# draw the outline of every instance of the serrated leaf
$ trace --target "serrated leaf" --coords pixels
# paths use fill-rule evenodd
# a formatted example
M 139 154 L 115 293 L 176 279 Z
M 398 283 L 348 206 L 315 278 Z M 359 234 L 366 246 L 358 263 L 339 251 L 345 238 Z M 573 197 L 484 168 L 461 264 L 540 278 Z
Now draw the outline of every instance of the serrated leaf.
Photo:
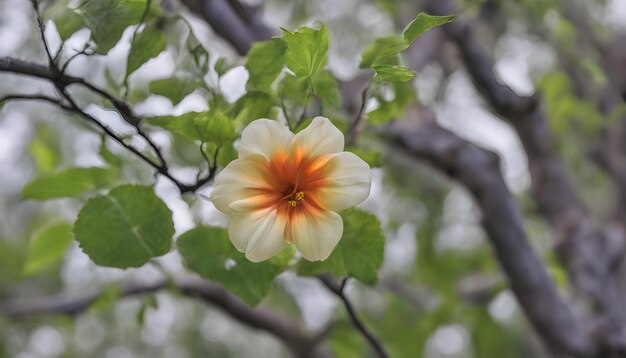
M 328 259 L 321 262 L 312 262 L 305 260 L 300 261 L 298 267 L 298 275 L 317 275 L 325 273 L 329 273 L 337 277 L 344 276 L 350 276 L 368 284 L 375 284 L 378 278 L 378 271 L 382 263 L 384 255 L 384 236 L 381 230 L 379 221 L 376 217 L 359 209 L 353 208 L 339 212 L 344 222 L 344 232 L 341 240 Z
M 198 133 L 201 140 L 205 142 L 213 142 L 217 144 L 222 144 L 233 141 L 237 136 L 232 120 L 224 113 L 218 110 L 199 113 L 193 120 L 194 125 Z
M 325 108 L 334 108 L 338 107 L 341 103 L 341 96 L 339 90 L 337 81 L 329 72 L 323 71 L 315 75 L 312 80 L 313 86 L 313 91 L 320 99 L 322 103 Z
M 295 32 L 291 32 L 285 28 L 281 28 L 283 32 L 282 40 L 287 44 L 286 59 L 286 66 L 298 76 L 308 77 L 312 77 L 323 68 L 326 63 L 329 44 L 329 33 L 328 28 L 323 25 L 320 29 L 315 29 L 307 27 L 300 27 Z
M 160 30 L 152 27 L 148 27 L 140 33 L 136 35 L 132 42 L 132 45 L 127 60 L 126 78 L 129 76 L 147 61 L 159 55 L 166 48 L 167 44 L 166 35 Z
M 287 49 L 287 43 L 279 39 L 274 39 L 270 41 L 260 42 L 254 43 L 247 55 L 247 59 L 245 67 L 249 73 L 249 77 L 247 85 L 248 90 L 254 90 L 269 91 L 272 83 L 280 73 L 285 63 L 285 53 Z
M 364 51 L 359 67 L 362 68 L 367 68 L 377 64 L 388 64 L 389 58 L 408 48 L 409 44 L 404 37 L 397 35 L 393 35 L 389 36 L 383 37 L 377 39 Z
M 51 20 L 54 22 L 62 42 L 66 40 L 77 31 L 84 26 L 82 19 L 73 11 L 68 6 L 68 1 L 56 1 L 46 8 L 42 15 L 43 19 L 47 20 Z
M 170 250 L 172 237 L 174 230 L 171 211 L 154 193 L 152 188 L 147 186 L 124 185 L 111 190 L 108 195 L 95 197 L 87 201 L 80 211 L 74 227 L 74 235 L 84 252 L 98 265 L 119 268 L 138 267 L 148 262 L 151 258 L 163 255 Z
M 149 85 L 149 89 L 153 94 L 163 96 L 171 100 L 173 105 L 178 105 L 184 98 L 195 90 L 201 87 L 202 83 L 197 80 L 184 80 L 177 77 L 168 78 L 152 81 Z
M 260 91 L 249 91 L 236 102 L 233 107 L 232 113 L 238 123 L 248 124 L 252 121 L 261 118 L 265 118 L 274 119 L 276 116 L 276 112 L 275 108 L 278 104 L 276 98 L 267 93 Z
M 58 261 L 61 259 L 73 240 L 72 227 L 70 223 L 62 222 L 64 223 L 58 223 L 48 227 L 34 237 L 29 243 L 26 261 L 24 267 L 24 273 L 28 275 L 37 272 Z
M 203 114 L 203 112 L 191 112 L 176 116 L 161 116 L 145 118 L 144 121 L 154 126 L 158 126 L 185 137 L 192 140 L 199 140 L 201 139 L 194 123 L 195 118 Z
M 25 186 L 21 194 L 23 198 L 28 199 L 45 200 L 64 197 L 77 197 L 85 193 L 108 186 L 114 181 L 115 177 L 114 173 L 107 169 L 96 167 L 88 168 L 70 168 L 63 171 L 42 176 L 32 181 Z
M 435 27 L 449 23 L 455 20 L 458 16 L 454 15 L 444 16 L 433 16 L 422 12 L 418 14 L 416 18 L 412 22 L 407 25 L 403 31 L 403 37 L 409 44 L 413 42 L 416 37 L 429 30 Z
M 415 77 L 416 73 L 412 70 L 408 68 L 403 66 L 385 65 L 373 65 L 372 67 L 376 73 L 376 78 L 381 81 L 392 82 L 398 82 L 396 81 L 404 82 L 408 81 Z
M 82 20 L 91 31 L 92 40 L 97 44 L 96 52 L 99 54 L 106 54 L 111 48 L 115 46 L 120 39 L 125 29 L 129 26 L 139 23 L 145 10 L 147 1 L 145 0 L 86 0 L 75 10 L 76 14 L 80 16 Z
M 203 277 L 220 283 L 231 292 L 238 296 L 246 303 L 253 306 L 261 302 L 267 295 L 274 279 L 282 270 L 282 266 L 271 260 L 259 263 L 254 263 L 247 260 L 243 254 L 237 251 L 229 240 L 227 230 L 222 228 L 202 226 L 191 230 L 180 236 L 177 241 L 177 247 L 181 254 L 187 267 Z
M 306 95 L 310 89 L 310 85 L 308 77 L 301 77 L 290 75 L 286 75 L 282 80 L 279 85 L 281 96 L 299 105 L 304 105 L 306 97 Z
M 408 84 L 404 82 L 393 82 L 395 97 L 392 101 L 386 101 L 380 98 L 379 99 L 380 103 L 378 108 L 372 111 L 367 113 L 367 119 L 370 123 L 378 125 L 387 123 L 392 120 L 401 117 L 404 113 L 407 107 L 416 101 L 416 94 L 414 89 Z

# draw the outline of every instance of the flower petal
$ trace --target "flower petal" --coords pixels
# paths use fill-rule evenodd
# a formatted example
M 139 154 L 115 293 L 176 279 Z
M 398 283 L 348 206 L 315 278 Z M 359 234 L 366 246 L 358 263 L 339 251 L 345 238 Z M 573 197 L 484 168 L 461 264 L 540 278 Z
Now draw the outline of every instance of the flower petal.
M 257 119 L 249 124 L 243 131 L 241 136 L 241 140 L 239 148 L 239 158 L 244 158 L 253 155 L 262 155 L 269 161 L 277 151 L 284 150 L 288 150 L 294 137 L 294 135 L 287 127 L 275 120 L 263 119 Z
M 213 203 L 218 210 L 225 214 L 232 214 L 235 210 L 230 206 L 234 202 L 257 195 L 261 191 L 267 190 L 272 188 L 272 182 L 267 170 L 268 165 L 267 161 L 264 157 L 257 155 L 253 155 L 242 159 L 238 159 L 231 162 L 218 174 L 214 182 L 211 198 Z
M 293 143 L 293 150 L 296 151 L 300 150 L 310 157 L 316 157 L 327 154 L 342 152 L 344 147 L 344 137 L 340 130 L 331 123 L 327 118 L 321 117 L 315 117 L 308 127 L 296 134 Z
M 325 171 L 324 184 L 315 190 L 315 197 L 316 203 L 326 210 L 334 211 L 338 211 L 352 207 L 361 203 L 369 196 L 371 187 L 371 171 L 369 165 L 356 155 L 350 152 L 343 152 L 336 155 L 327 162 Z
M 236 248 L 241 252 L 245 252 L 246 258 L 253 262 L 258 262 L 263 261 L 279 253 L 286 244 L 284 234 L 286 222 L 286 218 L 278 215 L 276 209 L 268 209 L 264 210 L 257 210 L 237 212 L 231 216 L 228 227 L 229 237 Z
M 291 226 L 291 237 L 302 256 L 310 261 L 322 261 L 327 259 L 341 238 L 343 231 L 343 223 L 342 219 L 337 213 L 333 212 L 320 210 L 310 206 L 303 206 L 301 210 L 294 211 L 290 224 Z

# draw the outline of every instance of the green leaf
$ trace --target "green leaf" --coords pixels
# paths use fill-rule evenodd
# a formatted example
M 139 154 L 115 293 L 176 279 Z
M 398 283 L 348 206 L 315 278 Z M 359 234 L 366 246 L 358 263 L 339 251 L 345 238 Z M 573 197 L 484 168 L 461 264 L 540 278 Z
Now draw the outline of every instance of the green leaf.
M 187 267 L 205 278 L 221 283 L 227 289 L 239 297 L 246 303 L 253 306 L 261 302 L 267 295 L 274 279 L 283 269 L 280 261 L 271 260 L 259 263 L 253 263 L 246 259 L 244 255 L 236 250 L 230 241 L 226 229 L 222 228 L 202 226 L 191 230 L 180 236 L 177 241 L 177 247 L 181 254 Z
M 196 116 L 193 120 L 194 125 L 198 133 L 201 140 L 205 142 L 213 142 L 218 144 L 222 144 L 233 141 L 237 136 L 233 123 L 229 117 L 221 111 L 217 110 L 207 112 L 203 112 Z
M 394 35 L 383 37 L 377 39 L 364 51 L 359 67 L 362 68 L 368 68 L 376 64 L 388 64 L 389 58 L 408 48 L 409 44 L 402 36 Z
M 127 60 L 126 78 L 146 62 L 152 58 L 157 56 L 166 49 L 167 43 L 165 34 L 159 29 L 151 27 L 148 27 L 140 33 L 136 35 L 132 42 L 132 46 L 129 53 Z
M 112 307 L 122 295 L 122 290 L 120 286 L 115 284 L 111 284 L 103 288 L 99 296 L 89 307 L 87 311 L 89 313 L 106 310 Z
M 222 57 L 219 57 L 217 61 L 215 62 L 214 67 L 215 70 L 218 75 L 218 77 L 221 77 L 233 67 L 233 64 L 229 62 L 226 58 Z
M 285 53 L 287 49 L 287 44 L 283 41 L 279 39 L 274 39 L 270 41 L 260 42 L 254 43 L 247 55 L 247 61 L 245 66 L 250 75 L 247 83 L 248 90 L 254 90 L 269 91 L 272 83 L 280 73 L 285 63 Z
M 66 40 L 77 31 L 84 26 L 82 19 L 68 7 L 68 1 L 56 1 L 46 8 L 42 15 L 44 20 L 51 20 L 54 22 L 62 42 Z
M 379 222 L 376 217 L 359 209 L 353 208 L 345 210 L 340 213 L 344 222 L 344 232 L 341 240 L 328 259 L 321 262 L 310 262 L 302 259 L 298 266 L 298 275 L 317 275 L 325 273 L 329 273 L 335 276 L 350 276 L 368 284 L 376 284 L 378 277 L 378 270 L 382 264 L 384 253 L 384 236 L 381 230 Z
M 146 186 L 124 185 L 111 190 L 108 195 L 95 197 L 87 201 L 80 211 L 74 227 L 74 235 L 84 252 L 98 265 L 121 268 L 138 267 L 144 264 L 154 257 L 160 256 L 168 252 L 171 246 L 171 240 L 174 230 L 171 211 L 154 193 L 151 187 Z
M 281 28 L 283 32 L 282 40 L 287 44 L 286 59 L 286 66 L 298 76 L 307 77 L 313 77 L 319 70 L 323 69 L 327 59 L 327 52 L 329 45 L 329 33 L 328 28 L 323 25 L 320 29 L 315 29 L 307 27 L 300 27 L 295 32 L 291 32 L 285 28 Z
M 279 85 L 280 92 L 282 97 L 288 99 L 296 104 L 300 105 L 304 105 L 306 97 L 306 95 L 310 90 L 310 85 L 308 77 L 301 77 L 290 75 L 286 75 L 282 80 Z
M 64 223 L 58 223 L 45 229 L 36 236 L 29 244 L 27 256 L 24 268 L 24 273 L 28 275 L 39 271 L 60 260 L 73 240 L 72 227 L 70 223 L 62 222 Z
M 410 80 L 416 76 L 416 73 L 412 70 L 408 68 L 403 66 L 385 65 L 373 65 L 372 67 L 376 73 L 376 78 L 381 81 L 392 82 L 400 81 L 401 82 L 405 82 Z
M 276 99 L 268 93 L 259 91 L 249 91 L 234 104 L 232 112 L 236 122 L 246 125 L 255 119 L 264 118 L 274 119 L 276 116 L 276 110 L 275 108 L 278 104 Z
M 402 34 L 404 38 L 409 44 L 413 42 L 416 37 L 429 30 L 435 27 L 449 23 L 457 19 L 458 15 L 440 16 L 433 16 L 426 14 L 422 12 L 410 23 L 404 29 Z
M 40 122 L 37 126 L 37 134 L 28 147 L 28 151 L 35 162 L 37 170 L 41 173 L 48 173 L 54 170 L 58 165 L 60 161 L 59 154 L 59 141 L 53 128 Z
M 380 152 L 373 149 L 360 147 L 347 147 L 346 150 L 355 154 L 367 163 L 371 168 L 380 167 L 382 166 L 382 161 Z
M 22 197 L 28 199 L 45 200 L 64 197 L 77 197 L 85 193 L 108 186 L 114 181 L 114 173 L 106 169 L 97 167 L 91 167 L 89 168 L 70 168 L 63 171 L 52 174 L 45 175 L 34 180 L 27 184 L 22 191 Z
M 204 114 L 201 112 L 190 112 L 177 116 L 161 116 L 145 118 L 144 120 L 151 125 L 158 126 L 185 137 L 192 140 L 199 140 L 201 139 L 194 123 L 194 119 Z
M 114 154 L 107 148 L 106 143 L 106 138 L 107 137 L 103 136 L 99 150 L 99 154 L 102 159 L 113 168 L 119 168 L 123 165 L 123 161 L 116 155 Z
M 313 86 L 313 91 L 320 99 L 322 103 L 325 108 L 336 108 L 341 105 L 341 96 L 339 90 L 337 81 L 330 73 L 326 71 L 322 71 L 315 76 L 312 80 Z
M 210 57 L 208 52 L 199 41 L 195 35 L 189 23 L 189 33 L 185 45 L 188 51 L 191 55 L 195 66 L 195 74 L 201 77 L 205 75 L 208 71 L 209 67 L 209 59 Z
M 149 89 L 153 94 L 163 96 L 171 100 L 173 105 L 177 105 L 188 95 L 203 85 L 199 80 L 184 80 L 177 77 L 168 78 L 152 81 L 149 85 Z
M 409 84 L 402 82 L 392 82 L 395 93 L 395 98 L 390 101 L 386 101 L 379 97 L 380 104 L 378 108 L 372 111 L 367 113 L 367 119 L 370 123 L 379 125 L 387 123 L 392 120 L 401 117 L 404 113 L 407 107 L 416 101 L 416 95 L 414 89 Z
M 86 0 L 75 10 L 76 14 L 80 16 L 85 24 L 91 31 L 92 40 L 97 44 L 96 52 L 99 54 L 106 54 L 113 47 L 117 44 L 126 28 L 131 25 L 138 24 L 141 19 L 146 7 L 146 0 Z

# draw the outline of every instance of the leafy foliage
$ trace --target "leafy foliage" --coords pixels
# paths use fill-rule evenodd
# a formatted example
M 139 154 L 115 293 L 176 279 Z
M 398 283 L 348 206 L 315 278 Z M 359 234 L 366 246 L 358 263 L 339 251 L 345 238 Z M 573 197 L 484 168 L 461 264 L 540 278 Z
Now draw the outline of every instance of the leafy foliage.
M 92 38 L 96 45 L 96 51 L 100 54 L 106 54 L 112 47 L 116 45 L 126 27 L 139 23 L 146 9 L 147 4 L 147 0 L 86 0 L 79 5 L 75 12 L 82 20 L 86 27 L 91 30 Z
M 129 53 L 127 62 L 126 77 L 127 77 L 135 71 L 142 65 L 150 59 L 155 57 L 165 50 L 167 43 L 165 35 L 161 30 L 153 27 L 148 27 L 135 36 L 132 41 L 132 46 Z
M 231 243 L 226 229 L 214 227 L 202 226 L 191 230 L 180 236 L 177 241 L 177 247 L 189 268 L 205 278 L 219 282 L 249 305 L 256 305 L 262 301 L 269 291 L 275 277 L 281 272 L 284 258 L 278 257 L 267 262 L 255 263 L 248 261 L 243 254 L 237 251 Z
M 115 173 L 107 169 L 95 167 L 89 168 L 71 168 L 52 174 L 47 174 L 36 179 L 27 184 L 22 191 L 22 197 L 28 199 L 45 200 L 66 197 L 76 197 L 95 190 L 106 187 L 112 184 L 115 178 Z
M 253 45 L 247 56 L 247 61 L 245 66 L 249 73 L 249 79 L 247 85 L 249 90 L 269 91 L 271 85 L 280 73 L 285 63 L 285 53 L 287 50 L 287 43 L 279 39 L 272 39 L 274 40 L 263 42 L 258 42 Z
M 344 233 L 336 248 L 327 260 L 320 262 L 301 261 L 298 267 L 298 275 L 315 275 L 328 272 L 336 276 L 351 276 L 367 284 L 376 284 L 378 277 L 378 270 L 383 262 L 384 242 L 384 235 L 381 230 L 379 221 L 372 215 L 358 209 L 347 209 L 340 213 L 344 223 Z
M 38 234 L 30 241 L 26 261 L 24 267 L 24 274 L 32 274 L 45 268 L 49 265 L 60 260 L 71 243 L 73 239 L 72 228 L 72 224 L 65 222 L 61 222 L 48 227 Z
M 152 258 L 167 253 L 171 246 L 171 241 L 174 230 L 171 211 L 154 193 L 151 187 L 130 185 L 124 185 L 111 190 L 106 196 L 98 196 L 87 201 L 80 211 L 74 227 L 75 237 L 86 254 L 98 265 L 121 268 L 136 267 L 143 265 Z
M 306 27 L 302 27 L 293 32 L 286 29 L 282 28 L 283 34 L 282 40 L 286 43 L 287 47 L 286 56 L 286 66 L 298 76 L 307 77 L 311 78 L 321 70 L 326 63 L 326 57 L 329 45 L 329 32 L 327 27 L 322 25 L 320 29 L 314 29 Z

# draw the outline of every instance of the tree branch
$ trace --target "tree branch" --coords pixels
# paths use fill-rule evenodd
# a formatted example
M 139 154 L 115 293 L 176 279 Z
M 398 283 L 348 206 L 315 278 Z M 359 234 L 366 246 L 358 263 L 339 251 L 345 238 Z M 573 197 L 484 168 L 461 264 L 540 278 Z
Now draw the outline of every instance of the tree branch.
M 348 277 L 344 278 L 341 282 L 338 282 L 328 274 L 319 276 L 320 281 L 334 294 L 341 300 L 345 307 L 351 322 L 361 334 L 376 353 L 378 357 L 383 358 L 389 357 L 388 355 L 377 337 L 370 331 L 365 326 L 358 317 L 354 308 L 344 292 Z
M 217 34 L 231 44 L 240 55 L 245 55 L 255 41 L 262 41 L 269 40 L 273 34 L 271 30 L 262 22 L 261 17 L 257 15 L 259 8 L 249 6 L 241 3 L 235 0 L 181 0 L 187 7 L 206 21 Z
M 321 357 L 319 346 L 321 336 L 304 331 L 298 323 L 286 317 L 270 311 L 249 307 L 221 286 L 217 284 L 190 277 L 185 277 L 171 283 L 167 279 L 148 284 L 135 283 L 122 288 L 120 297 L 130 297 L 158 292 L 170 288 L 175 289 L 184 295 L 208 303 L 217 307 L 233 318 L 251 327 L 265 331 L 278 338 L 298 356 L 307 357 Z M 33 299 L 22 299 L 9 302 L 0 303 L 0 314 L 12 319 L 21 319 L 48 314 L 59 314 L 76 315 L 85 311 L 103 294 L 103 290 L 94 290 L 89 292 L 73 295 L 58 295 Z
M 63 109 L 77 114 L 86 120 L 94 124 L 110 137 L 119 143 L 153 168 L 160 174 L 164 176 L 174 183 L 182 193 L 195 191 L 212 180 L 216 173 L 215 167 L 204 177 L 192 184 L 184 184 L 170 174 L 166 161 L 158 147 L 140 127 L 141 118 L 136 115 L 128 104 L 94 84 L 82 78 L 64 74 L 53 68 L 9 57 L 0 57 L 0 72 L 8 72 L 48 80 L 52 82 L 70 105 L 66 105 L 61 102 L 42 95 L 9 95 L 4 99 L 24 99 L 43 100 L 54 104 Z M 140 151 L 126 142 L 118 135 L 94 117 L 82 110 L 65 89 L 71 85 L 78 85 L 83 86 L 113 103 L 114 107 L 123 118 L 136 129 L 138 135 L 146 141 L 159 160 L 158 163 L 149 158 Z
M 567 356 L 589 357 L 591 346 L 583 321 L 579 319 L 559 295 L 553 282 L 545 270 L 541 261 L 530 245 L 522 224 L 522 219 L 514 199 L 508 190 L 500 172 L 498 157 L 493 153 L 463 140 L 436 125 L 432 114 L 422 109 L 420 121 L 414 118 L 392 128 L 391 146 L 400 149 L 417 158 L 426 160 L 441 171 L 460 182 L 471 192 L 482 212 L 482 223 L 490 243 L 503 270 L 506 274 L 511 288 L 532 325 L 552 352 Z
M 530 97 L 521 97 L 497 79 L 494 70 L 494 61 L 480 45 L 475 38 L 472 24 L 461 19 L 441 28 L 444 33 L 459 49 L 467 70 L 479 90 L 495 112 L 502 118 L 510 122 L 516 130 L 527 154 L 532 182 L 531 193 L 539 211 L 551 225 L 555 233 L 557 253 L 567 267 L 574 287 L 590 301 L 593 307 L 602 313 L 601 318 L 611 329 L 600 334 L 598 345 L 615 352 L 626 352 L 626 329 L 623 322 L 626 317 L 626 311 L 619 296 L 614 273 L 624 253 L 623 233 L 618 235 L 596 229 L 586 209 L 578 198 L 573 186 L 567 175 L 561 158 L 554 152 L 551 136 L 542 106 L 537 95 Z M 449 0 L 429 0 L 426 5 L 427 10 L 437 15 L 449 14 L 458 12 Z

